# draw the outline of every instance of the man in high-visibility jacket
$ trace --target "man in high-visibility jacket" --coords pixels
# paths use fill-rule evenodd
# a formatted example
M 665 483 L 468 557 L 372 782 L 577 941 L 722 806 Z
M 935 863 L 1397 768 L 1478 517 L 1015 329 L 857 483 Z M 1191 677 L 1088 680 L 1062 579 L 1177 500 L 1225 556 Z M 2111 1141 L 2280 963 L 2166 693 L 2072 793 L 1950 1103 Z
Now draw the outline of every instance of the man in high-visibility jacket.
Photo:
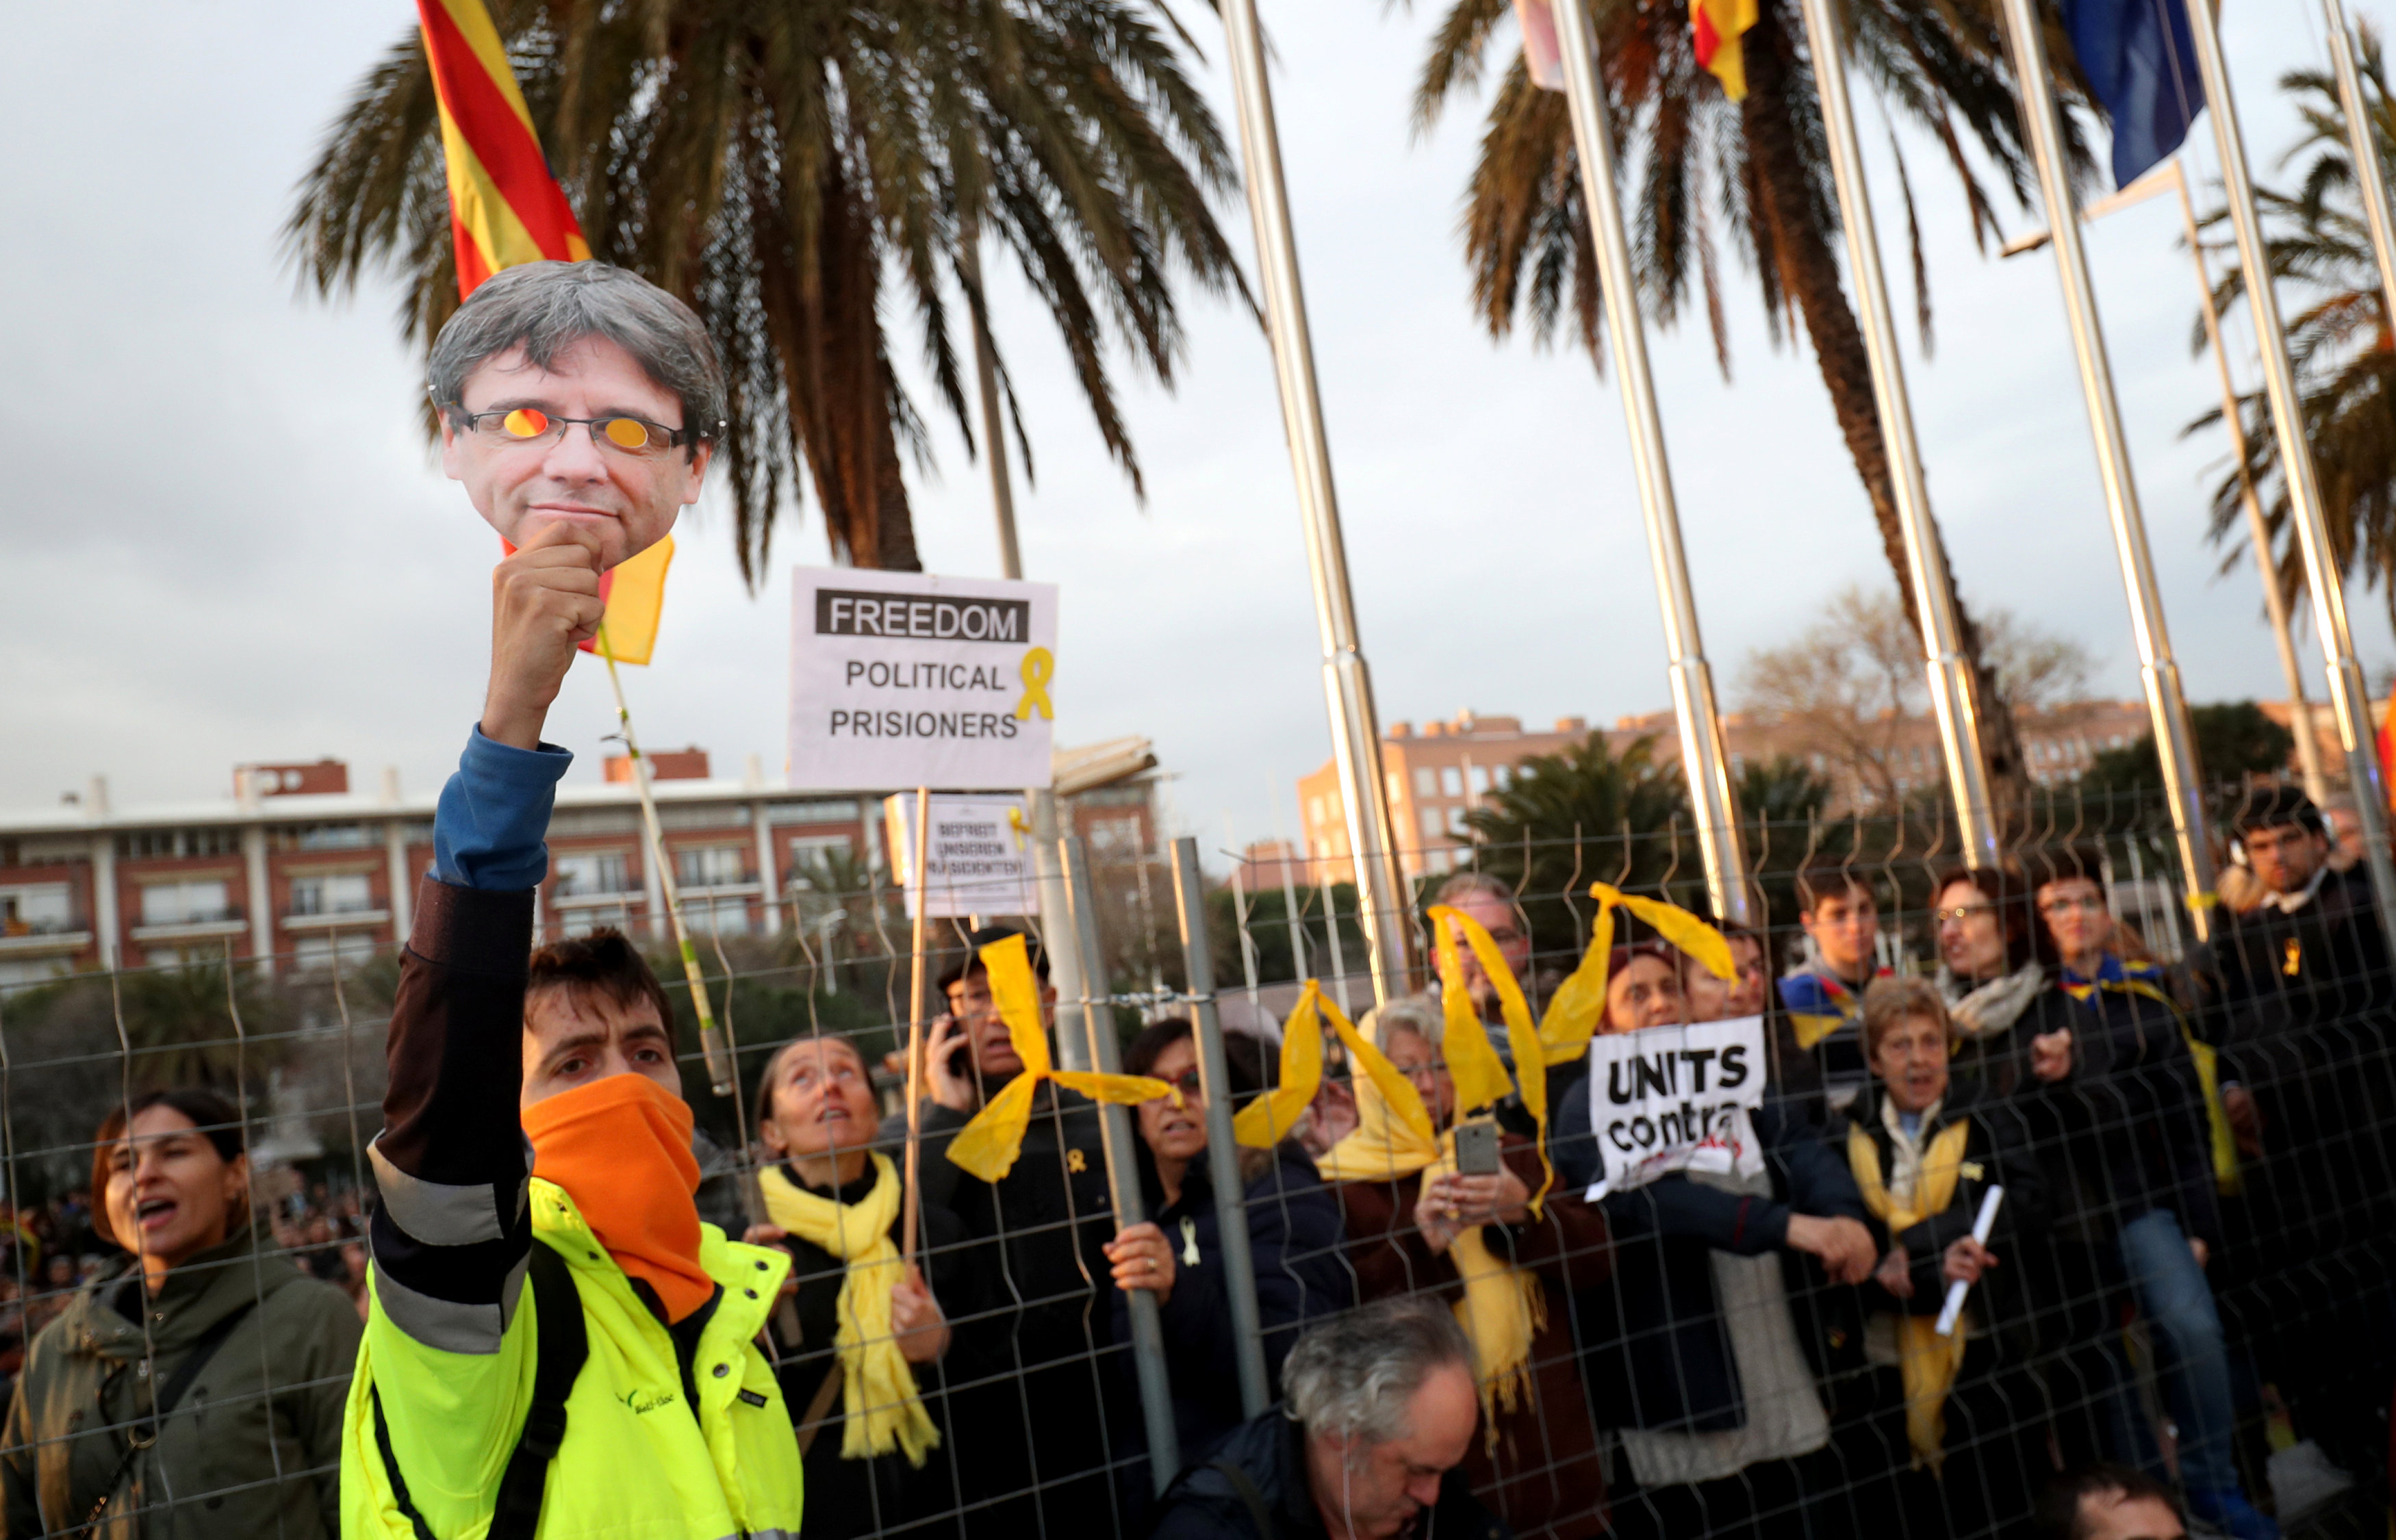
M 802 1512 L 802 1457 L 774 1374 L 755 1341 L 789 1265 L 786 1254 L 731 1242 L 697 1215 L 690 1109 L 682 1101 L 669 1024 L 655 991 L 558 976 L 526 996 L 535 891 L 546 870 L 545 831 L 555 785 L 571 758 L 539 737 L 574 649 L 600 619 L 599 573 L 656 542 L 699 492 L 725 405 L 721 372 L 702 327 L 686 307 L 634 275 L 595 262 L 508 269 L 481 286 L 441 334 L 429 365 L 448 471 L 516 548 L 495 573 L 492 665 L 484 713 L 437 807 L 434 870 L 421 884 L 390 1031 L 385 1124 L 370 1151 L 382 1200 L 372 1219 L 372 1304 L 343 1434 L 342 1528 L 347 1540 L 511 1540 L 596 1534 L 703 1540 L 797 1534 Z

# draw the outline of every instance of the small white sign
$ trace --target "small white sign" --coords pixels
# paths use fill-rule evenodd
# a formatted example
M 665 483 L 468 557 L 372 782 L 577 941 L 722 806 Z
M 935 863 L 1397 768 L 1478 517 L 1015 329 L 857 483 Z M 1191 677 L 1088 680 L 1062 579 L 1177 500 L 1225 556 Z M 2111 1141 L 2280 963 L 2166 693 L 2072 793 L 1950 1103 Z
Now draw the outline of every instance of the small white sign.
M 1750 1115 L 1763 1104 L 1767 1070 L 1763 1019 L 1753 1016 L 1716 1022 L 1651 1028 L 1630 1033 L 1595 1035 L 1587 1051 L 1591 1124 L 1605 1166 L 1585 1196 L 1591 1201 L 1637 1188 L 1672 1171 L 1699 1171 L 1752 1175 L 1764 1169 Z
M 930 883 L 925 896 L 925 913 L 932 918 L 1038 914 L 1039 907 L 1025 811 L 1022 799 L 935 794 L 930 799 L 928 857 L 922 868 Z M 913 856 L 916 795 L 909 793 L 889 797 L 884 803 L 889 850 L 896 856 L 911 914 L 919 873 Z
M 1036 788 L 1051 785 L 1057 600 L 1056 585 L 856 569 L 795 570 L 788 781 L 793 790 L 848 790 L 923 787 L 970 790 Z

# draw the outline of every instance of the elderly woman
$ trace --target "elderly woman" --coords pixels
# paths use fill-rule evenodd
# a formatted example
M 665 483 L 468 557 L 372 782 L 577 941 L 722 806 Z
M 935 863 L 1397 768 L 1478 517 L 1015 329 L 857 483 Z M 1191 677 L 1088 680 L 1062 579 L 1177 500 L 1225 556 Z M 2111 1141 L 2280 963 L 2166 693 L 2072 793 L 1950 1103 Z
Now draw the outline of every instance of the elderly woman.
M 1900 1520 L 1905 1533 L 1962 1536 L 2015 1533 L 2028 1524 L 2047 1467 L 2037 1384 L 2026 1372 L 2032 1347 L 2018 1270 L 2004 1268 L 2017 1238 L 2043 1222 L 2041 1181 L 2013 1108 L 1950 1081 L 1950 1020 L 1939 990 L 1926 979 L 1890 977 L 1872 982 L 1864 996 L 1862 1031 L 1873 1081 L 1830 1131 L 1830 1148 L 1847 1162 L 1866 1202 L 1881 1260 L 1865 1292 L 1863 1395 L 1844 1399 L 1839 1441 L 1850 1473 L 1860 1480 L 1858 1508 L 1869 1530 Z M 1934 1328 L 1950 1286 L 1958 1282 L 1974 1287 L 1954 1334 L 1941 1338 Z M 1972 1234 L 1984 1195 L 2003 1188 L 1997 1223 L 1986 1245 Z
M 2040 951 L 2052 962 L 2052 982 L 2036 1001 L 2030 1064 L 2054 1135 L 2044 1154 L 2060 1228 L 2089 1253 L 2088 1270 L 2117 1291 L 2123 1281 L 2154 1329 L 2162 1390 L 2178 1433 L 2177 1460 L 2192 1514 L 2243 1540 L 2264 1540 L 2279 1532 L 2243 1495 L 2232 1451 L 2234 1415 L 2229 1355 L 2205 1267 L 2222 1237 L 2208 1118 L 2200 1075 L 2175 1002 L 2159 969 L 2123 961 L 2123 934 L 2110 914 L 2097 853 L 2067 849 L 2044 858 L 2035 892 Z M 2112 1457 L 2160 1467 L 2142 1418 L 2115 1415 Z
M 1126 1287 L 1153 1288 L 1158 1300 L 1184 1464 L 1196 1461 L 1245 1419 L 1233 1364 L 1237 1351 L 1222 1261 L 1220 1224 L 1207 1156 L 1206 1113 L 1192 1025 L 1174 1018 L 1145 1029 L 1124 1054 L 1124 1071 L 1163 1079 L 1183 1094 L 1178 1107 L 1166 1097 L 1139 1104 L 1137 1160 L 1150 1222 L 1126 1228 L 1108 1248 L 1113 1267 L 1116 1342 L 1130 1341 Z M 1238 1155 L 1267 1369 L 1278 1396 L 1281 1364 L 1304 1329 L 1352 1304 L 1351 1282 L 1340 1256 L 1342 1235 L 1339 1204 L 1294 1139 L 1271 1150 L 1241 1148 Z M 1224 1041 L 1231 1094 L 1240 1099 L 1264 1089 L 1256 1039 L 1234 1034 Z M 1137 1438 L 1138 1419 L 1125 1419 L 1125 1432 Z
M 768 1223 L 749 1228 L 749 1242 L 783 1245 L 793 1257 L 785 1307 L 773 1317 L 779 1374 L 805 1464 L 808 1534 L 845 1536 L 874 1533 L 956 1509 L 955 1446 L 939 1365 L 952 1351 L 952 1333 L 941 1300 L 959 1307 L 973 1295 L 963 1227 L 947 1210 L 926 1204 L 922 1213 L 929 1241 L 919 1257 L 932 1277 L 900 1261 L 904 1202 L 900 1174 L 893 1159 L 873 1149 L 879 1110 L 865 1063 L 853 1044 L 839 1038 L 805 1038 L 775 1053 L 760 1078 L 756 1103 L 760 1141 L 777 1162 L 759 1174 Z
M 95 1229 L 131 1255 L 87 1286 L 32 1344 L 0 1442 L 0 1487 L 8 1535 L 171 1536 L 277 1535 L 284 1540 L 329 1540 L 339 1533 L 338 1465 L 345 1403 L 362 1325 L 341 1291 L 303 1275 L 286 1256 L 261 1255 L 250 1204 L 249 1168 L 240 1111 L 215 1092 L 181 1088 L 140 1095 L 107 1115 L 94 1139 Z
M 1812 1258 L 1832 1283 L 1859 1283 L 1878 1262 L 1855 1182 L 1811 1126 L 1767 1102 L 1750 1130 L 1765 1159 L 1760 1175 L 1677 1171 L 1605 1197 L 1600 1204 L 1613 1244 L 1612 1282 L 1580 1302 L 1584 1373 L 1602 1425 L 1617 1427 L 1635 1488 L 1616 1494 L 1611 1520 L 1619 1535 L 1684 1535 L 1735 1530 L 1767 1534 L 1804 1533 L 1812 1493 L 1837 1480 L 1825 1454 L 1831 1434 L 1793 1309 L 1791 1268 Z M 1686 1019 L 1678 953 L 1658 944 L 1617 949 L 1609 963 L 1604 1032 L 1623 1034 Z M 1579 1190 L 1606 1174 L 1586 1095 L 1558 1109 L 1555 1145 L 1560 1175 Z
M 1568 1298 L 1602 1281 L 1608 1267 L 1605 1225 L 1572 1187 L 1559 1179 L 1535 1214 L 1530 1201 L 1547 1178 L 1535 1143 L 1508 1133 L 1498 1135 L 1499 1168 L 1494 1175 L 1461 1175 L 1456 1168 L 1456 1092 L 1444 1057 L 1444 1019 L 1435 1003 L 1399 1000 L 1367 1017 L 1366 1033 L 1414 1087 L 1438 1137 L 1435 1145 L 1398 1120 L 1366 1073 L 1354 1078 L 1360 1126 L 1322 1162 L 1324 1177 L 1337 1185 L 1358 1294 L 1364 1302 L 1429 1290 L 1451 1301 L 1478 1357 L 1484 1423 L 1465 1461 L 1473 1493 L 1519 1536 L 1580 1540 L 1604 1533 L 1603 1461 L 1575 1353 Z

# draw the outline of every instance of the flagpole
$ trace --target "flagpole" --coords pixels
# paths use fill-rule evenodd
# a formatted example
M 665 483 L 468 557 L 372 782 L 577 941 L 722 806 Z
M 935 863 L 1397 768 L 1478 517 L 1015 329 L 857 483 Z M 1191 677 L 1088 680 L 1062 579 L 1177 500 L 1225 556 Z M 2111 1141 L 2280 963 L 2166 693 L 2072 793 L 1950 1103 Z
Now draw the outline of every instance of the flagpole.
M 1657 599 L 1662 614 L 1675 712 L 1711 904 L 1718 918 L 1756 928 L 1762 920 L 1749 874 L 1724 737 L 1690 583 L 1671 471 L 1616 187 L 1616 155 L 1596 73 L 1596 48 L 1584 0 L 1556 0 L 1551 8 L 1613 354 L 1644 519 Z
M 1965 657 L 1948 562 L 1930 507 L 1846 86 L 1844 60 L 1833 18 L 1820 0 L 1805 0 L 1804 7 L 1837 193 L 1882 431 L 1890 461 L 1896 510 L 1922 631 L 1928 689 L 1938 728 L 1965 861 L 1975 867 L 1995 869 L 2002 859 L 2002 837 L 1994 813 L 1971 665 Z
M 2388 793 L 2377 757 L 2365 677 L 2353 645 L 2337 561 L 2330 537 L 2281 315 L 2211 0 L 2187 0 L 2190 28 L 2218 151 L 2226 199 L 2243 269 L 2283 471 L 2328 674 L 2328 684 L 2382 925 L 2396 937 L 2396 860 L 2392 862 L 2387 838 Z M 2358 164 L 2357 178 L 2368 175 L 2371 167 Z
M 2363 100 L 2342 0 L 2323 0 L 2331 57 L 2348 132 L 2352 167 L 2383 288 L 2383 304 L 2396 307 L 2396 226 L 2392 226 L 2384 172 L 2367 104 Z
M 1221 0 L 1259 274 L 1307 547 L 1321 638 L 1326 702 L 1376 999 L 1383 1004 L 1409 990 L 1412 972 L 1411 894 L 1400 862 L 1381 762 L 1380 737 L 1368 669 L 1359 641 L 1258 21 L 1255 0 Z
M 683 962 L 700 1034 L 703 1055 L 714 1095 L 731 1096 L 737 1088 L 737 1067 L 724 1029 L 716 1023 L 694 945 L 687 932 L 677 883 L 662 842 L 662 832 L 650 787 L 646 761 L 638 745 L 604 618 L 597 629 L 597 642 L 615 697 L 620 730 L 626 745 L 647 839 L 648 856 L 658 872 L 676 948 Z
M 913 878 L 909 1042 L 902 1229 L 902 1271 L 913 1266 L 919 1228 L 922 1094 L 928 1069 L 925 1061 L 925 1040 L 928 877 L 927 861 L 929 787 L 917 789 L 912 848 L 909 851 L 907 876 Z
M 2216 876 L 2199 762 L 2175 655 L 2172 650 L 2082 239 L 2077 205 L 2070 182 L 2043 35 L 2030 0 L 2004 0 L 2004 10 L 2031 149 L 2037 165 L 2074 351 L 2140 661 L 2152 733 L 2175 830 L 2192 930 L 2199 942 L 2211 936 Z
M 2249 469 L 2249 450 L 2197 223 L 2183 168 L 2176 159 L 2167 163 L 2183 217 L 2185 232 L 2201 289 L 2201 311 L 2222 387 L 2223 421 L 2230 438 L 2250 538 L 2264 591 L 2267 613 L 2290 693 L 2290 720 L 2307 795 L 2320 804 L 2328 791 L 2300 661 L 2296 651 L 2288 603 L 2274 557 L 2271 538 Z

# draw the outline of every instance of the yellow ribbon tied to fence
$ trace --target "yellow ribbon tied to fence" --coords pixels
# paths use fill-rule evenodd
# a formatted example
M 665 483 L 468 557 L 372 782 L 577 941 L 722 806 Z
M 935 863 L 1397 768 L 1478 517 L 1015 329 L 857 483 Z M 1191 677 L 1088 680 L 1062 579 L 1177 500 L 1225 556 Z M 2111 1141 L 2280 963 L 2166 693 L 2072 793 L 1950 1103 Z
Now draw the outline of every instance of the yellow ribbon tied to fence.
M 1656 930 L 1661 937 L 1724 980 L 1736 978 L 1737 965 L 1727 941 L 1714 926 L 1671 903 L 1626 894 L 1608 884 L 1596 882 L 1589 894 L 1600 906 L 1592 926 L 1592 942 L 1580 963 L 1553 994 L 1538 1031 L 1550 1065 L 1578 1059 L 1604 1016 L 1616 908 L 1623 908 Z
M 1165 1082 L 1151 1077 L 1055 1069 L 1042 1023 L 1038 990 L 1024 936 L 1015 935 L 979 949 L 992 995 L 1024 1069 L 957 1134 L 947 1153 L 952 1163 L 992 1184 L 1005 1177 L 1017 1161 L 1040 1083 L 1049 1080 L 1098 1101 L 1132 1105 L 1169 1095 L 1178 1107 L 1181 1094 Z
M 1518 1089 L 1538 1129 L 1538 1148 L 1547 1177 L 1529 1205 L 1535 1216 L 1554 1177 L 1547 1148 L 1548 1114 L 1543 1040 L 1532 1018 L 1518 980 L 1488 931 L 1474 919 L 1449 906 L 1434 905 L 1427 912 L 1434 936 L 1442 991 L 1444 1055 L 1456 1086 L 1458 1108 L 1467 1111 L 1499 1101 Z M 1515 1059 L 1515 1077 L 1510 1079 L 1487 1035 L 1464 978 L 1458 938 L 1459 930 L 1498 994 Z
M 1235 1142 L 1251 1148 L 1271 1148 L 1290 1134 L 1320 1089 L 1324 1065 L 1323 1022 L 1326 1017 L 1356 1067 L 1380 1095 L 1394 1121 L 1417 1135 L 1423 1146 L 1436 1147 L 1436 1135 L 1414 1084 L 1371 1042 L 1364 1037 L 1335 1004 L 1322 995 L 1318 982 L 1309 979 L 1284 1027 L 1279 1063 L 1279 1084 L 1239 1112 L 1233 1121 Z

